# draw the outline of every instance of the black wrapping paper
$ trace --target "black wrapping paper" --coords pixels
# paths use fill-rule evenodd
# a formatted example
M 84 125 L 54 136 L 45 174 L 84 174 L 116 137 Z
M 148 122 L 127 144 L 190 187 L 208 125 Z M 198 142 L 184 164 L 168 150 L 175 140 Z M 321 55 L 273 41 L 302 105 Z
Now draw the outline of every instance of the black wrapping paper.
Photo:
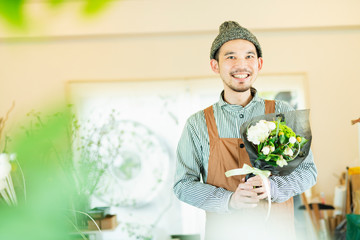
M 250 158 L 251 164 L 255 167 L 262 170 L 267 170 L 271 171 L 272 175 L 280 176 L 284 176 L 288 175 L 295 170 L 297 166 L 305 160 L 309 153 L 311 144 L 312 138 L 311 130 L 309 120 L 309 114 L 310 110 L 306 109 L 307 110 L 300 110 L 292 111 L 284 113 L 277 113 L 261 115 L 254 118 L 244 123 L 240 128 L 240 133 Z M 276 121 L 280 116 L 284 122 L 285 121 L 287 126 L 291 128 L 296 134 L 301 136 L 308 140 L 308 141 L 302 148 L 298 156 L 292 161 L 288 161 L 288 165 L 281 167 L 275 167 L 262 160 L 255 161 L 258 157 L 257 145 L 255 145 L 247 140 L 247 130 L 250 126 L 254 125 L 261 120 L 272 121 Z

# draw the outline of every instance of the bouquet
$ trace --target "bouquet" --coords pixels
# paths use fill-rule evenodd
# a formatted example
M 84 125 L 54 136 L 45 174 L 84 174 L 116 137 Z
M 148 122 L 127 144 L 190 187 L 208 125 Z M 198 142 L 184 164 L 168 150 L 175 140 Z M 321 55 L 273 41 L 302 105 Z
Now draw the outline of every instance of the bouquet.
M 301 150 L 308 141 L 305 137 L 296 134 L 290 127 L 286 125 L 286 121 L 283 120 L 282 116 L 278 116 L 276 121 L 270 121 L 262 120 L 258 121 L 255 125 L 250 126 L 247 130 L 247 140 L 252 143 L 257 151 L 258 156 L 255 162 L 259 161 L 263 161 L 268 164 L 274 167 L 278 167 L 282 168 L 297 157 L 305 154 L 305 152 Z M 261 166 L 261 164 L 257 164 Z
M 229 170 L 224 174 L 228 177 L 247 174 L 246 179 L 257 174 L 264 180 L 271 175 L 284 176 L 289 174 L 296 169 L 299 164 L 305 160 L 309 153 L 312 138 L 309 120 L 309 110 L 297 110 L 285 113 L 277 114 L 267 114 L 256 117 L 249 121 L 244 123 L 240 128 L 240 133 L 243 140 L 251 162 L 253 167 L 244 164 L 243 168 Z M 268 200 L 269 205 L 267 219 L 270 213 L 271 201 L 269 195 Z M 270 192 L 269 187 L 265 184 L 266 191 Z
M 267 114 L 256 117 L 242 125 L 240 131 L 243 140 L 251 162 L 254 167 L 261 170 L 267 170 L 271 172 L 271 175 L 284 176 L 289 175 L 307 157 L 309 152 L 312 138 L 309 120 L 309 110 L 298 110 L 285 113 L 277 114 Z

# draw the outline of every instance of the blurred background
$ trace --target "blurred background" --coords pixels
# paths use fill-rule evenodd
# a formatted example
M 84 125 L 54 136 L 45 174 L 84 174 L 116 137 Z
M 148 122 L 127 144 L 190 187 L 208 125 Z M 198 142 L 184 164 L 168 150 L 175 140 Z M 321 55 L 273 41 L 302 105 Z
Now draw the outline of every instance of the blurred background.
M 47 112 L 52 104 L 73 104 L 72 111 L 79 119 L 79 139 L 92 129 L 96 132 L 88 140 L 102 139 L 102 145 L 90 150 L 100 152 L 102 159 L 108 159 L 104 174 L 100 177 L 89 203 L 91 208 L 108 206 L 119 222 L 118 226 L 100 234 L 87 233 L 101 239 L 170 239 L 171 235 L 186 234 L 202 234 L 204 226 L 204 216 L 203 212 L 179 201 L 172 192 L 176 145 L 187 117 L 217 101 L 222 88 L 222 80 L 210 70 L 209 53 L 211 44 L 218 33 L 218 28 L 223 21 L 233 20 L 252 31 L 257 37 L 263 49 L 264 65 L 255 86 L 264 97 L 287 100 L 297 109 L 311 108 L 312 148 L 318 171 L 318 182 L 307 194 L 308 200 L 333 204 L 335 192 L 345 168 L 359 165 L 360 145 L 359 140 L 360 132 L 358 124 L 351 124 L 351 120 L 360 117 L 360 105 L 358 99 L 360 88 L 358 58 L 360 54 L 360 20 L 359 16 L 360 2 L 351 0 L 291 1 L 276 0 L 270 1 L 201 0 L 197 1 L 181 0 L 109 0 L 105 1 L 87 0 L 29 0 L 5 1 L 0 4 L 0 116 L 5 116 L 14 101 L 15 105 L 7 120 L 3 135 L 14 135 L 20 131 L 20 125 L 30 111 Z M 80 158 L 74 150 L 75 162 Z M 103 126 L 111 126 L 104 131 Z

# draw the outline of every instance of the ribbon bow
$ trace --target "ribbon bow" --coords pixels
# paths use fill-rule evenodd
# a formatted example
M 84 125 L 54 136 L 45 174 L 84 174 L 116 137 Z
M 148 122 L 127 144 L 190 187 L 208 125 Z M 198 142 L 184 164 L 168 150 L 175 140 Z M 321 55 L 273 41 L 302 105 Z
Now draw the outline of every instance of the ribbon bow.
M 234 169 L 225 172 L 226 177 L 229 177 L 237 175 L 245 175 L 251 173 L 252 173 L 255 175 L 259 175 L 264 183 L 266 192 L 267 192 L 268 196 L 268 209 L 267 213 L 266 220 L 267 221 L 270 215 L 271 206 L 271 202 L 270 189 L 268 184 L 267 183 L 267 178 L 270 176 L 271 172 L 267 170 L 261 170 L 250 166 L 246 164 L 244 164 L 242 168 Z

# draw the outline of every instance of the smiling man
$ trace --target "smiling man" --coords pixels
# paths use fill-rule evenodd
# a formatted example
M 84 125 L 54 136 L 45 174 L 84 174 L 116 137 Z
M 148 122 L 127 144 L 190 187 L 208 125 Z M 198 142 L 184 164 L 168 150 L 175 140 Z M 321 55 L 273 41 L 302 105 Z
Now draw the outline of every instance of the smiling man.
M 317 172 L 311 151 L 308 156 L 289 176 L 270 176 L 264 183 L 258 175 L 245 181 L 243 176 L 227 178 L 225 172 L 232 169 L 242 167 L 245 163 L 251 165 L 246 149 L 240 135 L 240 126 L 245 122 L 257 116 L 269 113 L 287 112 L 293 110 L 287 103 L 280 101 L 273 101 L 265 100 L 259 97 L 256 90 L 252 87 L 263 64 L 261 47 L 255 36 L 247 29 L 232 21 L 227 21 L 220 26 L 219 33 L 212 44 L 210 52 L 210 64 L 213 71 L 219 75 L 223 82 L 224 89 L 221 94 L 218 102 L 209 107 L 190 116 L 187 121 L 178 145 L 176 173 L 174 187 L 174 193 L 180 200 L 206 211 L 206 228 L 205 239 L 257 239 L 261 237 L 269 239 L 294 239 L 294 214 L 292 197 L 312 187 L 316 183 Z M 266 210 L 267 205 L 264 199 L 270 196 L 273 203 L 269 221 L 265 222 Z M 270 193 L 266 192 L 265 185 L 270 186 Z
M 259 70 L 261 70 L 263 62 L 262 57 L 257 57 L 258 55 L 254 44 L 246 40 L 240 39 L 231 40 L 223 44 L 216 54 L 215 59 L 211 59 L 210 63 L 213 71 L 219 74 L 223 81 L 224 85 L 225 101 L 229 103 L 245 106 L 251 99 L 251 93 L 250 88 L 255 81 Z

